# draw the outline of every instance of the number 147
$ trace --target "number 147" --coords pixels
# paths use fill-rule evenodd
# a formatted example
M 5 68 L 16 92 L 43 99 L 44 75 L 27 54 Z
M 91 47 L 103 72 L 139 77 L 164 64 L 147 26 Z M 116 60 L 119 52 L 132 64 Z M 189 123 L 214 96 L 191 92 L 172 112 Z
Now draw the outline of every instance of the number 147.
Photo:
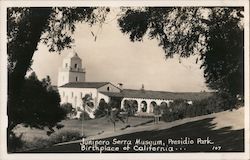
M 221 150 L 221 146 L 214 146 L 213 145 L 212 150 L 216 150 L 217 151 Z

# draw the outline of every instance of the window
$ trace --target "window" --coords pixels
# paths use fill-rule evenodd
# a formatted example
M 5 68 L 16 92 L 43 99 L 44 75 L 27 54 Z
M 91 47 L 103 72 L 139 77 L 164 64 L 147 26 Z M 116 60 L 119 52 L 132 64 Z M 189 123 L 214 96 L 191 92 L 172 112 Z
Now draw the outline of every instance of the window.
M 78 77 L 76 75 L 76 83 L 78 81 Z
M 63 90 L 63 98 L 65 96 L 65 92 Z
M 110 89 L 110 87 L 107 87 L 107 91 L 111 90 Z
M 69 67 L 68 66 L 67 62 L 65 65 L 65 68 Z
M 74 105 L 76 109 L 77 106 L 77 96 L 75 96 L 74 101 Z
M 74 67 L 77 68 L 77 64 L 75 64 Z
M 71 95 L 73 99 L 73 97 L 74 95 L 72 91 Z
M 83 95 L 81 91 L 80 95 L 81 99 L 83 96 L 81 95 Z

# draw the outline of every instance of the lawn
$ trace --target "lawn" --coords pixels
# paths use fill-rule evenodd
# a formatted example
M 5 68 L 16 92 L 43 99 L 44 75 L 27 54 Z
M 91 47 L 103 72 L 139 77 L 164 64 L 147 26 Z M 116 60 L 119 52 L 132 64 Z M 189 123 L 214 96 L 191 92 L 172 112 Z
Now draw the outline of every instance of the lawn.
M 21 135 L 22 133 L 22 140 L 25 141 L 26 146 L 24 150 L 34 149 L 40 147 L 51 145 L 52 141 L 56 141 L 56 142 L 60 141 L 58 136 L 64 136 L 65 133 L 66 135 L 65 136 L 69 136 L 70 134 L 78 136 L 78 139 L 82 139 L 80 137 L 82 134 L 82 125 L 83 127 L 83 133 L 84 137 L 91 137 L 104 134 L 110 134 L 114 133 L 114 129 L 113 125 L 107 117 L 102 117 L 102 118 L 86 120 L 83 121 L 75 119 L 73 120 L 65 120 L 59 123 L 65 126 L 59 130 L 55 128 L 55 132 L 49 136 L 48 136 L 46 131 L 33 128 L 34 129 L 23 127 L 22 125 L 18 125 L 15 130 L 16 135 Z M 151 118 L 129 117 L 128 121 L 124 123 L 120 121 L 116 122 L 116 124 L 115 131 L 124 130 L 129 127 L 134 127 L 142 125 L 146 125 L 151 123 L 153 122 L 153 118 L 152 118 Z M 53 140 L 56 138 L 58 140 Z
M 131 127 L 124 130 L 118 130 L 115 132 L 109 131 L 105 133 L 98 135 L 92 137 L 91 139 L 110 141 L 111 142 L 114 138 L 122 140 L 128 140 L 135 141 L 136 139 L 147 140 L 157 140 L 180 139 L 186 137 L 194 140 L 198 138 L 206 139 L 208 136 L 215 144 L 209 144 L 205 145 L 201 144 L 189 145 L 178 144 L 173 146 L 178 149 L 173 152 L 244 152 L 244 109 L 243 107 L 239 109 L 232 111 L 226 111 L 214 114 L 179 120 L 170 123 L 162 122 L 158 124 L 150 123 L 141 123 L 141 125 L 134 125 L 134 127 Z M 57 145 L 47 148 L 36 150 L 30 152 L 37 153 L 83 153 L 80 149 L 80 141 L 73 141 L 75 142 L 66 143 Z M 119 152 L 131 153 L 136 152 L 132 149 L 127 151 L 119 150 Z M 213 146 L 220 146 L 220 150 L 213 150 Z M 94 151 L 88 151 L 85 153 L 91 153 Z M 141 120 L 141 118 L 139 118 L 134 121 Z M 148 153 L 153 151 L 144 151 Z M 92 126 L 92 128 L 98 127 L 97 126 Z M 116 145 L 110 144 L 111 147 Z M 106 128 L 102 126 L 101 128 Z

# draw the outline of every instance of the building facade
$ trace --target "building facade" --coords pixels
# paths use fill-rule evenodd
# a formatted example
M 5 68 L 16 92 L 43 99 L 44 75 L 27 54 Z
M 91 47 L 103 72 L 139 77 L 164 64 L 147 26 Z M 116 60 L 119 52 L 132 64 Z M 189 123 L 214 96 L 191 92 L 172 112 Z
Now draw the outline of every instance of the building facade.
M 163 105 L 168 107 L 170 102 L 172 102 L 176 99 L 186 99 L 188 104 L 192 104 L 193 97 L 197 97 L 195 92 L 191 94 L 183 93 L 178 93 L 158 91 L 154 91 L 144 90 L 144 86 L 138 90 L 127 89 L 123 89 L 121 83 L 117 86 L 109 82 L 86 82 L 85 80 L 86 76 L 85 75 L 86 71 L 82 64 L 82 59 L 76 54 L 78 53 L 73 52 L 68 55 L 63 61 L 62 67 L 59 69 L 58 80 L 58 89 L 61 99 L 61 104 L 66 103 L 71 103 L 73 107 L 79 110 L 83 109 L 83 105 L 82 98 L 87 94 L 91 96 L 91 103 L 86 106 L 85 107 L 90 116 L 90 117 L 94 118 L 93 111 L 98 107 L 99 103 L 102 99 L 107 103 L 112 99 L 119 100 L 121 109 L 125 109 L 126 103 L 133 103 L 132 105 L 134 108 L 136 115 L 152 115 L 154 111 L 155 106 Z

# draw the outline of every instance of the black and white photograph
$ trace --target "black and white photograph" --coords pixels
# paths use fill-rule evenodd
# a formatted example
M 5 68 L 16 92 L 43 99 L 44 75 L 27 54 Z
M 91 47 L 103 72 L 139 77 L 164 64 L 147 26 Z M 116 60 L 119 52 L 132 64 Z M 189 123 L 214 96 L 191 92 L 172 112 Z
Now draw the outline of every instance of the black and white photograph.
M 0 94 L 1 112 L 0 159 L 34 159 L 38 158 L 57 159 L 198 159 L 249 159 L 249 1 L 196 1 L 187 0 L 183 1 L 68 1 L 18 1 L 1 1 L 1 52 L 0 56 L 1 66 Z

